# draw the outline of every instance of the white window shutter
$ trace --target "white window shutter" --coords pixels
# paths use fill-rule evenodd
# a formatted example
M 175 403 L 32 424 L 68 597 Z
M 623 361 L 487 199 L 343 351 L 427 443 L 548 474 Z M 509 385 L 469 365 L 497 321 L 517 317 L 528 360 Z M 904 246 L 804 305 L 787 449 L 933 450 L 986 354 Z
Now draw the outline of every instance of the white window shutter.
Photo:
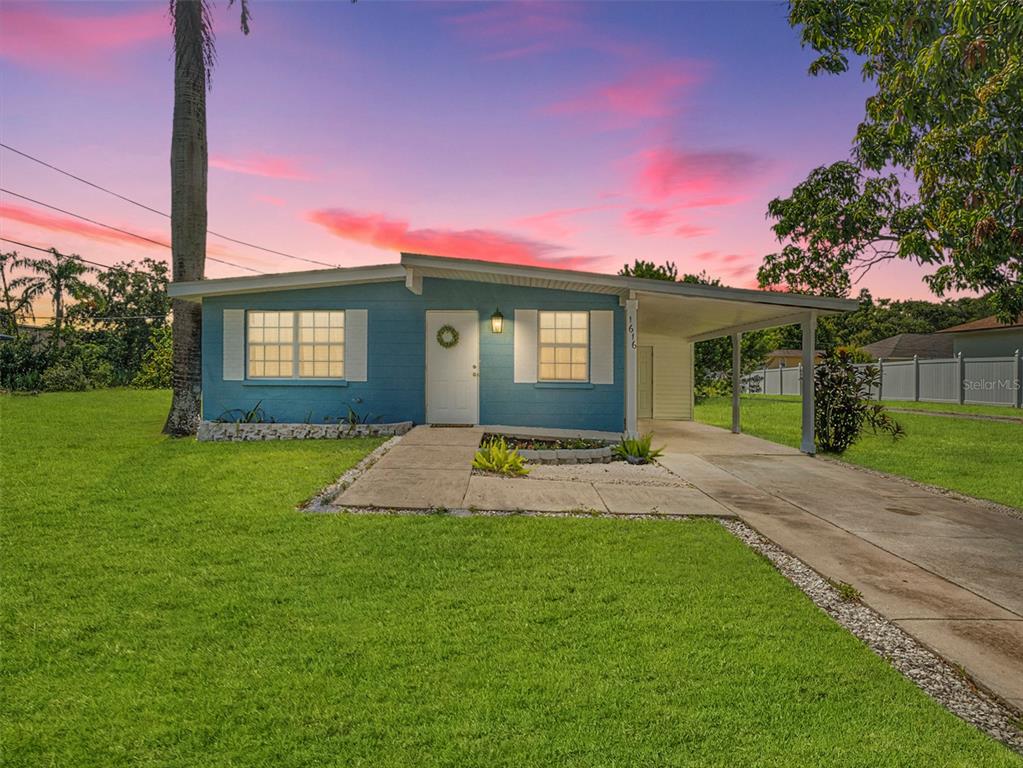
M 223 309 L 223 352 L 222 356 L 223 370 L 223 381 L 236 381 L 245 379 L 245 325 L 246 311 L 242 309 Z
M 614 384 L 614 311 L 590 311 L 590 380 L 592 384 Z
M 345 380 L 362 382 L 367 381 L 368 371 L 368 309 L 350 309 L 345 311 Z
M 537 383 L 537 326 L 538 310 L 516 309 L 514 313 L 513 333 L 514 341 L 514 375 L 513 382 L 518 383 Z

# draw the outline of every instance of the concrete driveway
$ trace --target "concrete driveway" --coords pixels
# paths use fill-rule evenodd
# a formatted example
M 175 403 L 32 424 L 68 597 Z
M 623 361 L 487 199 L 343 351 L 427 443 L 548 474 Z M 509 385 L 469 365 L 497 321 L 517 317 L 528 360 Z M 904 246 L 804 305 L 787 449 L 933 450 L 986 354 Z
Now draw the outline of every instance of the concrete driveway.
M 865 602 L 945 657 L 963 666 L 978 682 L 1023 710 L 1023 520 L 979 502 L 965 501 L 923 489 L 911 483 L 862 471 L 834 460 L 810 457 L 766 441 L 693 422 L 653 422 L 642 424 L 667 451 L 660 462 L 716 500 L 756 530 L 830 579 L 849 583 L 861 592 Z

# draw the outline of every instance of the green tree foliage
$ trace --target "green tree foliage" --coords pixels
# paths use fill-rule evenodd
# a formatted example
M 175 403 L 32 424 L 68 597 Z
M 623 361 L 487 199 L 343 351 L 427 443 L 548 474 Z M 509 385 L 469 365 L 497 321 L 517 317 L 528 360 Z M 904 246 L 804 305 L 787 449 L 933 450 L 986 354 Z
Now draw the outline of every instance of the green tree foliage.
M 677 265 L 673 262 L 666 262 L 662 265 L 658 265 L 651 261 L 645 261 L 637 258 L 632 266 L 625 264 L 619 272 L 619 275 L 630 277 L 676 281 L 678 280 Z
M 146 349 L 138 372 L 132 380 L 132 386 L 144 389 L 162 389 L 171 387 L 172 370 L 173 366 L 172 349 L 172 336 L 170 326 L 165 325 L 153 330 L 150 336 L 150 346 Z
M 53 311 L 52 340 L 55 345 L 60 345 L 69 300 L 87 301 L 94 290 L 84 278 L 88 275 L 97 271 L 85 263 L 75 254 L 66 255 L 61 253 L 55 248 L 50 248 L 50 257 L 21 259 L 20 265 L 38 275 L 39 293 L 45 292 L 50 295 Z
M 45 291 L 45 284 L 40 277 L 30 274 L 24 274 L 16 277 L 12 274 L 14 270 L 24 269 L 29 266 L 27 260 L 19 256 L 17 251 L 0 253 L 0 289 L 3 293 L 0 297 L 0 332 L 15 336 L 19 335 L 19 323 L 28 318 L 34 317 L 33 300 Z
M 888 414 L 883 406 L 871 400 L 871 393 L 880 381 L 880 370 L 870 365 L 861 369 L 855 367 L 853 358 L 846 351 L 824 354 L 821 362 L 815 369 L 815 431 L 818 451 L 829 453 L 842 453 L 855 443 L 866 426 L 877 432 L 884 432 L 897 439 L 904 435 L 904 429 Z
M 802 42 L 819 54 L 810 67 L 810 74 L 847 72 L 851 55 L 861 62 L 862 77 L 876 85 L 855 136 L 852 160 L 816 169 L 788 198 L 772 200 L 768 210 L 783 249 L 767 256 L 758 276 L 762 285 L 785 284 L 793 289 L 845 294 L 852 280 L 876 264 L 897 258 L 935 267 L 925 280 L 937 295 L 956 288 L 990 293 L 993 309 L 1005 320 L 1023 312 L 1023 5 L 1016 0 L 790 0 L 790 23 L 800 29 Z M 908 171 L 910 179 L 892 171 Z
M 167 294 L 168 270 L 166 264 L 148 259 L 135 263 L 122 263 L 101 271 L 87 266 L 76 256 L 62 254 L 52 248 L 50 257 L 19 259 L 16 254 L 6 254 L 1 267 L 20 270 L 21 274 L 11 280 L 9 272 L 2 272 L 4 321 L 13 320 L 16 339 L 0 344 L 0 388 L 33 391 L 44 389 L 80 390 L 133 382 L 143 364 L 143 359 L 152 344 L 150 337 L 166 328 L 169 305 Z M 18 324 L 32 316 L 31 302 L 48 300 L 54 310 L 47 323 L 30 329 Z M 158 381 L 159 356 L 154 350 L 148 381 Z M 166 346 L 171 342 L 162 335 L 160 341 Z

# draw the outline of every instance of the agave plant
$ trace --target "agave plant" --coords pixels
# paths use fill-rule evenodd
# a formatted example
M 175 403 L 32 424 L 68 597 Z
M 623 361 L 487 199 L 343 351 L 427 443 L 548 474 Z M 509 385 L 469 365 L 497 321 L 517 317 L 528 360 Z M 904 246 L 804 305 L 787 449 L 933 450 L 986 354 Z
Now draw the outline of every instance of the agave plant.
M 495 438 L 483 444 L 476 453 L 473 460 L 473 467 L 483 471 L 493 472 L 510 476 L 524 476 L 530 471 L 524 464 L 524 460 L 515 448 L 510 448 L 504 438 Z
M 623 437 L 622 441 L 612 449 L 613 455 L 632 464 L 646 464 L 651 462 L 663 453 L 663 448 L 653 449 L 651 445 L 653 434 L 649 433 L 637 438 Z

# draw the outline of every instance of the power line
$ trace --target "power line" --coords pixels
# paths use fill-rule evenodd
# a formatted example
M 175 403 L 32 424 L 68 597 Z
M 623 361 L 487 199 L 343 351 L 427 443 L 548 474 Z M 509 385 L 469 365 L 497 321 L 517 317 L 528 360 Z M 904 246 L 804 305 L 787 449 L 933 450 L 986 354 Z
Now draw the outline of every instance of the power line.
M 6 144 L 0 142 L 1 147 L 52 170 L 145 210 L 169 219 L 171 215 L 116 192 L 108 188 L 83 178 Z M 279 256 L 337 269 L 337 265 L 305 257 L 297 256 L 221 234 L 208 229 L 207 233 L 224 240 Z
M 4 193 L 92 224 L 116 232 L 169 249 L 171 249 L 171 245 L 165 242 L 159 241 L 140 234 L 104 223 L 99 221 L 55 206 L 1 187 L 0 193 Z M 250 267 L 207 255 L 208 260 L 260 274 L 266 274 L 261 271 Z
M 0 237 L 0 241 L 8 242 L 17 246 L 23 247 L 53 255 L 51 249 L 39 247 L 4 237 Z M 79 260 L 85 263 L 105 269 L 110 269 L 111 265 L 102 264 L 76 255 Z

